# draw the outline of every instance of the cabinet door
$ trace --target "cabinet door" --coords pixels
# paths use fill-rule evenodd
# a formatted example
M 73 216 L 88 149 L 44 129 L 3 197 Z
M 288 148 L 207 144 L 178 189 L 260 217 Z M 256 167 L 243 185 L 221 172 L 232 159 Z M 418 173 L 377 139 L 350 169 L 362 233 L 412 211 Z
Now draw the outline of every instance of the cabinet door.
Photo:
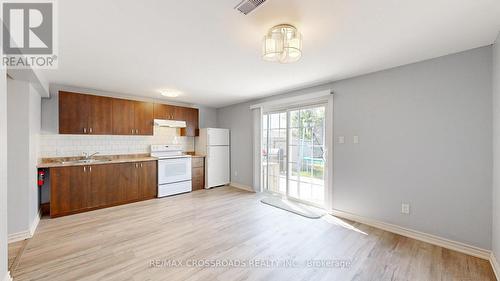
M 50 171 L 51 176 L 50 213 L 51 217 L 52 217 L 79 211 L 86 209 L 91 206 L 90 200 L 91 202 L 90 178 L 88 170 L 86 166 L 77 166 L 73 167 L 69 167 L 51 168 Z
M 135 102 L 134 115 L 135 113 L 135 134 L 142 135 L 153 135 L 153 115 L 154 107 L 153 103 L 141 102 Z
M 130 135 L 134 134 L 134 111 L 134 107 L 135 103 L 134 101 L 119 99 L 112 99 L 112 126 L 114 135 Z
M 115 172 L 113 166 L 116 164 L 104 164 L 100 165 L 94 165 L 89 167 L 90 176 L 91 178 L 90 182 L 91 188 L 91 201 L 90 199 L 91 208 L 101 207 L 114 204 L 119 202 L 115 198 L 119 197 L 113 185 L 113 181 L 115 177 L 114 172 Z
M 141 199 L 149 199 L 157 197 L 157 161 L 149 161 L 147 162 L 143 162 L 139 163 L 140 168 L 139 169 L 138 180 L 140 196 Z
M 198 118 L 199 113 L 198 109 L 192 108 L 185 108 L 185 114 L 186 128 L 181 128 L 181 136 L 198 136 L 199 134 L 198 121 L 199 116 Z
M 112 98 L 106 97 L 88 95 L 89 111 L 89 118 L 88 127 L 89 125 L 88 133 L 93 134 L 110 135 L 113 133 L 112 126 Z
M 89 115 L 89 111 L 88 96 L 86 95 L 75 93 L 60 91 L 59 94 L 59 134 L 84 134 L 88 133 L 89 128 L 88 121 Z
M 164 104 L 154 104 L 154 119 L 173 120 L 175 120 L 175 108 L 177 107 L 173 106 Z
M 192 189 L 193 191 L 203 189 L 204 187 L 204 167 L 195 167 L 193 168 L 192 169 Z
M 107 201 L 109 205 L 115 205 L 124 203 L 128 201 L 130 196 L 128 195 L 130 188 L 133 184 L 130 182 L 137 182 L 137 177 L 133 163 L 123 163 L 119 164 L 113 164 L 113 175 L 114 179 L 112 185 L 111 183 L 111 188 L 108 192 L 108 196 Z

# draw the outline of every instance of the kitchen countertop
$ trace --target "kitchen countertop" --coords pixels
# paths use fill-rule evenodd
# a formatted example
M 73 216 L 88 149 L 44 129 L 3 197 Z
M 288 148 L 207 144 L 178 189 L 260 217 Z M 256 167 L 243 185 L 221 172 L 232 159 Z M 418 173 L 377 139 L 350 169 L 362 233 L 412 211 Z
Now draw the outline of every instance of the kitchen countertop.
M 206 156 L 200 155 L 191 155 L 192 158 L 203 158 Z
M 155 157 L 152 157 L 148 154 L 128 154 L 124 155 L 116 155 L 96 156 L 92 159 L 101 160 L 107 160 L 103 161 L 91 163 L 61 163 L 68 161 L 82 160 L 84 157 L 66 157 L 46 158 L 42 158 L 37 166 L 39 168 L 69 167 L 72 166 L 86 166 L 93 165 L 112 164 L 121 163 L 136 162 L 155 161 L 159 159 Z
M 195 152 L 184 152 L 186 153 L 184 154 L 191 155 L 192 158 L 204 158 L 205 156 L 203 155 L 195 154 Z

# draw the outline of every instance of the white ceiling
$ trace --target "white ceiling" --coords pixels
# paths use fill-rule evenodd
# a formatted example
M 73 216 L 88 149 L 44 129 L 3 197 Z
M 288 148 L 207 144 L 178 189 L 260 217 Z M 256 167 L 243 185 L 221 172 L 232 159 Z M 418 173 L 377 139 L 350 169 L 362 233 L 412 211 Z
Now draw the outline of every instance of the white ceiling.
M 59 53 L 59 69 L 44 71 L 49 82 L 141 96 L 159 98 L 159 89 L 174 88 L 182 91 L 184 95 L 171 100 L 218 107 L 306 86 L 358 75 L 491 44 L 500 28 L 500 0 L 269 0 L 251 14 L 244 16 L 232 8 L 241 0 L 184 0 L 180 1 L 160 0 L 117 0 L 113 1 L 91 0 L 58 1 Z M 266 62 L 261 59 L 261 41 L 268 28 L 280 23 L 291 23 L 303 33 L 303 57 L 298 63 L 284 65 Z

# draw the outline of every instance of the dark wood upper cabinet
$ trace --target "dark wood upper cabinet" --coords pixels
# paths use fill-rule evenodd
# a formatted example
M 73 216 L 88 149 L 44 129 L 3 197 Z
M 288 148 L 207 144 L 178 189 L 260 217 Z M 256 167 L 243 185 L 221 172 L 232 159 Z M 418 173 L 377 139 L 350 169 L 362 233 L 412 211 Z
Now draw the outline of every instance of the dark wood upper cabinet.
M 198 136 L 198 109 L 162 104 L 156 104 L 145 102 L 91 95 L 59 91 L 59 134 L 88 134 L 111 135 L 153 135 L 154 129 L 153 119 L 174 120 L 179 120 L 186 121 L 186 128 L 181 128 L 180 133 L 183 136 Z
M 112 98 L 99 96 L 94 96 L 88 95 L 89 113 L 89 120 L 88 127 L 89 125 L 88 133 L 92 134 L 107 135 L 112 134 Z
M 159 104 L 155 103 L 154 106 L 154 119 L 173 120 L 178 120 L 175 115 L 176 111 L 176 106 L 169 105 L 163 104 Z
M 114 135 L 131 135 L 135 134 L 135 130 L 134 123 L 135 119 L 134 110 L 135 102 L 133 101 L 121 99 L 112 99 L 112 126 Z
M 134 119 L 135 129 L 135 133 L 138 135 L 153 135 L 153 130 L 154 104 L 146 102 L 135 102 L 134 109 L 135 121 Z
M 184 111 L 185 116 L 184 119 L 186 122 L 186 128 L 181 128 L 180 132 L 182 137 L 183 136 L 198 136 L 199 134 L 199 124 L 198 126 L 199 118 L 199 110 L 195 108 L 184 108 L 185 112 Z
M 87 134 L 89 126 L 89 111 L 88 96 L 86 95 L 61 91 L 59 93 L 59 134 Z
M 59 134 L 112 134 L 112 98 L 98 96 L 75 93 L 60 91 L 59 94 Z

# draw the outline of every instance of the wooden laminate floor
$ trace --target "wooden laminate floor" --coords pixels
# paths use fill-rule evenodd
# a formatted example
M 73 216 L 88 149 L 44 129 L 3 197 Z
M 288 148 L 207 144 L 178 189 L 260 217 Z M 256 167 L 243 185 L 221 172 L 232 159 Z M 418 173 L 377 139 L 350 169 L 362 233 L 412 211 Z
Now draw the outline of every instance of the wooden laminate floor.
M 42 219 L 33 238 L 29 240 L 11 273 L 16 281 L 27 280 L 267 280 L 486 280 L 495 280 L 491 267 L 487 261 L 360 224 L 327 216 L 317 220 L 309 219 L 260 203 L 258 194 L 246 192 L 230 187 L 224 187 L 165 198 L 152 200 L 54 219 Z

